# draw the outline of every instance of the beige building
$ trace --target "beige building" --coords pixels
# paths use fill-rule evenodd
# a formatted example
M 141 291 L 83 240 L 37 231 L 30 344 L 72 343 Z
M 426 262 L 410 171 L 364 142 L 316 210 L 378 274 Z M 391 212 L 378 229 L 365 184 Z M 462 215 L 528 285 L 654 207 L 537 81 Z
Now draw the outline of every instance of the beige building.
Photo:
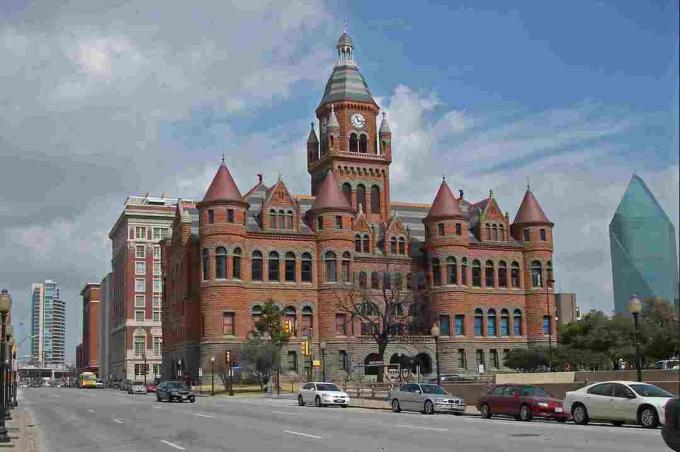
M 556 293 L 555 296 L 556 314 L 559 324 L 566 324 L 581 319 L 581 309 L 576 303 L 576 297 L 575 293 Z

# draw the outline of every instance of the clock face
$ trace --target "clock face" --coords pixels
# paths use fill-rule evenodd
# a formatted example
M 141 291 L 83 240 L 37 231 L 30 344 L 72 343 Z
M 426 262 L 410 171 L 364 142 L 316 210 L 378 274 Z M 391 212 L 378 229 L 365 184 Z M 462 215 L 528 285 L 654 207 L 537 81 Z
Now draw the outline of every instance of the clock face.
M 364 127 L 366 125 L 366 121 L 363 115 L 356 113 L 351 116 L 351 122 L 353 126 L 360 129 Z

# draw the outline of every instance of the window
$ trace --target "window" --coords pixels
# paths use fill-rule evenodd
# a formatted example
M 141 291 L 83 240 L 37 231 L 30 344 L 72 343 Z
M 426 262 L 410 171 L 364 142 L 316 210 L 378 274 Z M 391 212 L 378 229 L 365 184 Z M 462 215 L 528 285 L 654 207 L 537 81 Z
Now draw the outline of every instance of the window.
M 476 353 L 478 367 L 480 365 L 482 365 L 482 367 L 485 363 L 484 355 L 484 351 L 482 350 L 477 350 Z
M 154 309 L 160 309 L 161 307 L 161 296 L 157 295 L 154 295 L 152 301 L 152 305 Z
M 324 229 L 323 218 L 324 217 L 321 216 L 317 217 L 317 230 L 319 230 L 319 231 Z
M 232 209 L 227 209 L 227 222 L 230 223 L 234 223 L 234 210 Z
M 519 288 L 520 286 L 520 272 L 519 265 L 517 262 L 513 262 L 511 266 L 511 284 L 513 288 Z
M 407 290 L 411 290 L 413 287 L 413 275 L 410 273 L 408 273 L 406 279 L 406 286 Z
M 138 275 L 145 275 L 146 265 L 144 261 L 136 261 L 135 264 L 135 274 Z
M 213 209 L 209 209 L 208 212 L 208 224 L 213 224 L 214 222 L 214 211 Z
M 285 225 L 286 229 L 291 230 L 295 229 L 294 226 L 293 217 L 293 213 L 292 211 L 288 211 L 287 213 L 286 211 L 286 220 Z
M 392 276 L 390 272 L 384 272 L 383 275 L 383 288 L 386 290 L 391 290 L 392 286 Z
M 522 314 L 521 310 L 517 309 L 514 311 L 513 318 L 513 335 L 516 336 L 522 336 L 523 332 L 522 318 Z
M 543 334 L 545 335 L 549 335 L 550 333 L 551 326 L 550 323 L 550 317 L 546 315 L 547 316 L 543 316 Z
M 285 267 L 284 271 L 285 275 L 285 281 L 292 282 L 296 281 L 296 259 L 294 253 L 288 252 L 285 256 Z
M 462 227 L 461 223 L 456 223 L 455 226 L 455 231 L 456 235 L 461 236 L 462 234 Z
M 268 263 L 268 281 L 279 281 L 279 254 L 275 251 L 269 252 Z
M 455 257 L 449 256 L 446 261 L 447 271 L 447 284 L 452 285 L 457 284 L 457 263 Z
M 466 354 L 465 349 L 458 349 L 458 367 L 463 369 L 467 369 Z
M 256 305 L 252 307 L 251 312 L 251 318 L 253 322 L 253 324 L 255 324 L 261 319 L 262 313 L 262 309 L 260 305 Z
M 350 268 L 351 256 L 349 252 L 344 252 L 342 258 L 342 281 L 346 283 L 350 282 Z
M 611 397 L 613 393 L 613 384 L 609 383 L 605 383 L 598 385 L 594 386 L 587 391 L 588 394 L 598 395 L 603 396 L 607 396 Z
M 399 254 L 403 254 L 402 255 L 406 254 L 405 241 L 406 240 L 402 237 L 403 238 L 399 238 Z
M 455 335 L 460 336 L 464 336 L 465 332 L 464 325 L 464 315 L 455 315 Z
M 352 193 L 351 185 L 348 183 L 344 183 L 342 186 L 342 191 L 346 199 L 351 206 L 352 204 Z
M 358 209 L 361 205 L 363 209 L 365 212 L 367 208 L 366 199 L 366 190 L 364 185 L 360 184 L 358 185 L 357 186 L 356 193 L 357 203 L 357 207 Z
M 380 213 L 381 211 L 381 207 L 380 190 L 378 186 L 374 185 L 371 188 L 371 212 L 374 213 Z
M 277 223 L 277 228 L 280 229 L 285 229 L 285 213 L 283 210 L 279 210 L 278 212 Z
M 146 227 L 142 226 L 136 226 L 135 229 L 135 238 L 138 239 L 147 239 Z
M 438 223 L 438 235 L 440 236 L 444 236 L 445 234 L 445 230 L 444 223 Z
M 506 288 L 507 288 L 507 264 L 503 261 L 502 260 L 499 264 L 498 273 L 498 283 L 499 287 Z
M 501 241 L 505 241 L 505 238 L 504 225 L 500 225 L 499 228 L 499 238 Z
M 349 141 L 349 151 L 352 152 L 358 152 L 358 137 L 356 133 L 352 133 L 350 136 Z
M 287 354 L 287 367 L 289 371 L 296 372 L 298 368 L 297 355 L 295 351 L 288 351 Z
M 487 223 L 485 226 L 486 236 L 486 240 L 491 240 L 491 229 L 490 224 Z
M 136 356 L 142 356 L 146 348 L 146 337 L 143 332 L 141 333 L 135 333 L 133 341 L 133 351 Z
M 161 373 L 161 364 L 153 364 L 152 367 L 153 375 L 157 377 L 160 377 Z
M 525 229 L 523 232 L 523 240 L 526 242 L 530 241 L 530 234 L 528 229 Z
M 335 216 L 335 229 L 338 230 L 342 229 L 342 216 Z
M 215 251 L 215 279 L 226 279 L 227 275 L 227 263 L 226 265 L 227 253 L 225 247 L 218 247 Z
M 235 335 L 235 320 L 233 312 L 223 312 L 223 330 L 222 334 L 227 335 Z
M 145 279 L 143 278 L 138 278 L 136 279 L 135 280 L 135 291 L 138 292 L 145 292 Z
M 161 355 L 162 351 L 162 337 L 158 337 L 154 336 L 153 339 L 153 353 L 156 355 Z
M 362 134 L 359 139 L 359 152 L 362 153 L 367 153 L 367 145 L 368 141 L 367 140 L 367 136 L 364 134 Z
M 269 213 L 269 227 L 272 229 L 276 229 L 277 227 L 277 216 L 276 211 L 272 209 Z
M 233 252 L 232 261 L 232 279 L 241 279 L 241 255 L 242 253 L 240 248 L 235 248 Z
M 311 337 L 313 332 L 313 312 L 311 307 L 305 306 L 302 310 L 302 335 L 304 336 Z
M 490 336 L 495 336 L 497 335 L 496 324 L 496 311 L 493 309 L 489 309 L 487 315 L 487 335 Z
M 153 277 L 153 292 L 157 293 L 161 293 L 162 291 L 162 282 L 160 278 L 161 277 Z
M 161 265 L 161 263 L 159 262 L 154 262 L 153 265 L 153 275 L 155 275 L 160 276 L 162 272 Z
M 478 260 L 474 260 L 472 266 L 472 286 L 475 287 L 481 287 L 481 266 L 479 261 Z
M 509 314 L 507 309 L 503 309 L 501 312 L 501 319 L 500 330 L 501 336 L 509 336 Z
M 336 265 L 337 267 L 336 257 L 335 253 L 331 251 L 327 251 L 324 256 L 325 266 L 325 282 L 337 282 L 337 270 Z
M 203 281 L 210 279 L 209 278 L 209 254 L 208 249 L 204 248 L 202 252 L 203 275 Z
M 136 294 L 135 297 L 135 307 L 138 308 L 145 308 L 145 295 Z
M 491 351 L 490 349 L 491 366 L 496 369 L 499 368 L 499 361 L 498 354 L 497 350 L 493 349 Z
M 462 258 L 461 265 L 461 285 L 466 286 L 467 284 L 467 268 L 468 270 L 467 264 L 467 260 L 466 258 Z
M 498 231 L 497 226 L 495 223 L 493 226 L 492 224 L 493 239 L 494 241 L 498 241 Z
M 533 261 L 531 264 L 532 285 L 534 288 L 543 287 L 542 280 L 542 264 L 538 261 Z
M 346 351 L 341 349 L 338 353 L 338 369 L 342 371 L 344 371 L 348 370 L 348 356 Z
M 441 280 L 440 263 L 439 258 L 433 258 L 432 261 L 432 267 L 433 281 L 433 285 L 437 286 L 441 285 Z
M 359 287 L 362 288 L 366 288 L 367 286 L 367 275 L 366 273 L 362 271 L 363 272 L 359 272 L 358 280 L 359 282 Z
M 372 336 L 376 334 L 377 334 L 377 325 L 372 323 L 361 323 L 361 336 Z
M 541 241 L 545 241 L 547 240 L 546 235 L 546 230 L 544 229 L 540 229 L 540 239 Z
M 154 322 L 160 322 L 161 320 L 161 312 L 159 307 L 159 309 L 155 309 L 155 307 L 152 313 L 153 317 L 152 318 Z
M 362 244 L 361 237 L 360 235 L 356 235 L 355 238 L 355 252 L 359 252 L 358 253 L 362 251 Z
M 312 261 L 311 254 L 307 253 L 303 253 L 301 260 L 301 280 L 304 282 L 312 282 Z
M 347 334 L 347 315 L 345 314 L 336 314 L 335 321 L 335 325 L 336 335 L 342 336 L 346 336 Z
M 160 240 L 168 237 L 169 236 L 167 228 L 158 227 L 154 227 L 152 230 L 152 236 L 153 240 Z
M 439 315 L 439 322 L 440 334 L 444 336 L 449 336 L 450 334 L 450 319 L 449 315 Z
M 142 322 L 145 320 L 145 311 L 143 310 L 136 310 L 135 313 L 135 321 Z
M 161 247 L 158 245 L 154 245 L 153 250 L 153 259 L 156 260 L 160 260 L 161 258 Z
M 485 264 L 485 287 L 493 287 L 495 286 L 494 275 L 494 265 L 492 261 L 491 260 L 487 260 Z
M 380 287 L 379 276 L 377 272 L 373 272 L 372 274 L 371 272 L 371 288 L 374 289 L 379 289 Z
M 135 248 L 135 257 L 139 259 L 141 259 L 145 258 L 145 249 L 146 249 L 145 245 L 137 245 Z
M 483 336 L 483 313 L 481 309 L 476 309 L 474 315 L 474 335 L 477 336 Z
M 263 258 L 261 252 L 256 250 L 252 252 L 251 269 L 251 279 L 255 281 L 262 281 L 263 275 Z

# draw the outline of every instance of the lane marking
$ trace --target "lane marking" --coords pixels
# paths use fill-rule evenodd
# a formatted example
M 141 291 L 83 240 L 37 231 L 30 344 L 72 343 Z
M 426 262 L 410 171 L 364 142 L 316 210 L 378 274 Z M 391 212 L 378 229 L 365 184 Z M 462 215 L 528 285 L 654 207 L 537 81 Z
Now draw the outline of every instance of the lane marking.
M 216 404 L 212 404 L 215 406 L 224 407 L 228 407 L 228 405 L 220 404 L 214 403 Z
M 95 413 L 95 411 L 91 409 L 88 409 L 89 412 L 94 413 Z
M 112 418 L 113 422 L 120 423 L 118 424 L 123 424 L 124 422 L 118 419 L 114 418 L 113 419 Z
M 318 439 L 322 439 L 323 437 L 315 435 L 307 434 L 299 432 L 285 430 L 284 432 L 287 433 L 300 436 Z
M 161 408 L 160 406 L 152 405 L 151 408 L 154 409 L 161 409 Z
M 299 413 L 290 412 L 280 411 L 275 411 L 273 410 L 270 412 L 278 414 L 295 415 L 299 415 Z
M 195 415 L 199 417 L 210 418 L 214 418 L 214 416 L 210 415 L 208 415 L 200 413 L 195 413 Z
M 433 431 L 438 431 L 445 432 L 449 430 L 447 429 L 430 427 L 420 426 L 400 424 L 394 426 L 399 427 L 410 428 L 419 429 Z
M 185 448 L 171 442 L 165 440 L 161 440 L 161 442 L 174 448 L 178 450 L 185 450 Z

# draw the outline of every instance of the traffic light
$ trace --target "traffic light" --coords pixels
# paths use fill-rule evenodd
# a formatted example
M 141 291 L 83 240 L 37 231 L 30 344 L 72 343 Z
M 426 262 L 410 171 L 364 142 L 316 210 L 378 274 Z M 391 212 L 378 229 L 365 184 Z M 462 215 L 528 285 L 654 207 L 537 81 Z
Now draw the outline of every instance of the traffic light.
M 305 340 L 301 345 L 302 345 L 302 353 L 304 356 L 308 356 L 311 355 L 311 344 L 309 340 Z
M 232 361 L 231 356 L 231 352 L 230 350 L 226 350 L 225 353 L 225 362 L 228 367 L 230 365 Z
M 293 324 L 292 320 L 288 319 L 284 321 L 284 332 L 287 334 L 291 334 L 293 329 Z
M 143 375 L 148 375 L 149 373 L 149 364 L 144 364 L 143 367 Z

